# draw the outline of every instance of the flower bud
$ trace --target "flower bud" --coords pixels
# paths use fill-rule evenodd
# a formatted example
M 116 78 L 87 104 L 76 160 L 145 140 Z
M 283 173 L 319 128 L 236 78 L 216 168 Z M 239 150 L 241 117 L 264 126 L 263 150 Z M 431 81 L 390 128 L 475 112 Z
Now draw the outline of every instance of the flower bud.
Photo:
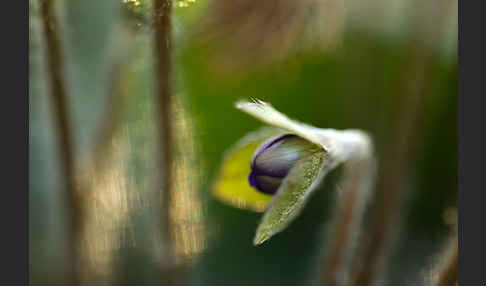
M 274 194 L 277 190 L 285 177 L 297 161 L 319 150 L 319 147 L 307 140 L 292 134 L 284 134 L 275 137 L 262 144 L 255 153 L 252 159 L 251 166 L 251 172 L 249 176 L 249 182 L 251 186 L 264 193 L 270 194 Z

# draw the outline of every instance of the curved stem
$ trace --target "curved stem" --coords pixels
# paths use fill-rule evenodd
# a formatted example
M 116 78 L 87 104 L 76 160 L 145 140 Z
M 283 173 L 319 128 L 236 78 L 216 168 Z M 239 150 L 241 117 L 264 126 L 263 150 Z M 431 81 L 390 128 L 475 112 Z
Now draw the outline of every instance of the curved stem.
M 373 186 L 375 175 L 375 162 L 373 156 L 368 156 L 364 159 L 358 160 L 352 160 L 344 164 L 344 171 L 341 177 L 339 185 L 343 188 L 339 190 L 338 205 L 334 213 L 331 226 L 331 236 L 329 244 L 326 249 L 329 250 L 328 254 L 325 258 L 325 268 L 323 274 L 322 285 L 346 285 L 350 267 L 350 262 L 356 243 L 361 231 L 361 224 L 362 216 Z

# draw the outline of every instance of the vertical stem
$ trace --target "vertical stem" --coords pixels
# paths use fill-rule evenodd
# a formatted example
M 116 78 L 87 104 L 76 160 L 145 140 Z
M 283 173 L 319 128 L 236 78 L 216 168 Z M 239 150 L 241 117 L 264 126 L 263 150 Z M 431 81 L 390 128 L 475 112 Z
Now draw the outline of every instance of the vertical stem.
M 161 212 L 161 224 L 160 229 L 163 246 L 164 264 L 161 272 L 164 285 L 175 285 L 173 270 L 173 246 L 170 229 L 170 214 L 169 210 L 171 201 L 171 186 L 170 182 L 172 175 L 172 143 L 171 110 L 171 60 L 170 53 L 172 41 L 171 32 L 171 12 L 172 0 L 155 0 L 154 5 L 155 55 L 156 66 L 155 77 L 156 88 L 155 93 L 159 126 L 159 142 L 161 150 L 160 155 L 160 162 L 163 166 L 164 173 L 161 177 L 161 199 L 160 204 Z
M 367 286 L 373 283 L 376 274 L 377 268 L 381 261 L 382 254 L 388 245 L 388 241 L 400 210 L 400 203 L 405 190 L 406 180 L 406 171 L 412 158 L 413 151 L 415 139 L 413 135 L 417 132 L 417 121 L 422 109 L 425 71 L 425 65 L 426 58 L 419 52 L 417 48 L 412 48 L 410 59 L 411 65 L 405 78 L 406 83 L 410 82 L 413 83 L 404 95 L 405 101 L 402 105 L 400 120 L 390 144 L 391 148 L 390 152 L 386 155 L 387 161 L 383 164 L 381 173 L 378 179 L 378 189 L 377 200 L 373 208 L 373 219 L 370 228 L 369 239 L 365 245 L 361 266 L 353 280 L 351 285 Z
M 374 179 L 374 161 L 371 156 L 367 159 L 359 162 L 353 161 L 345 163 L 344 172 L 341 179 L 343 186 L 342 193 L 333 219 L 331 239 L 329 246 L 327 248 L 329 251 L 325 258 L 325 270 L 323 273 L 323 285 L 331 286 L 338 285 L 346 285 L 349 269 L 349 260 L 354 249 L 354 245 L 360 234 L 360 222 L 362 217 L 362 213 L 370 195 L 370 189 L 373 185 Z
M 434 6 L 434 10 L 439 8 L 441 12 L 436 18 L 429 34 L 424 33 L 424 19 L 431 16 L 425 13 L 430 6 L 424 7 L 421 2 L 416 2 L 417 11 L 414 38 L 410 39 L 408 54 L 409 62 L 404 78 L 402 91 L 404 91 L 398 124 L 394 128 L 390 144 L 391 148 L 385 154 L 386 160 L 383 164 L 378 180 L 376 201 L 373 207 L 371 224 L 368 231 L 369 237 L 364 246 L 362 256 L 356 266 L 355 273 L 350 285 L 359 286 L 365 286 L 373 284 L 377 274 L 378 268 L 383 262 L 385 252 L 389 245 L 400 212 L 401 202 L 404 196 L 407 174 L 407 170 L 413 159 L 414 150 L 417 140 L 415 136 L 420 128 L 419 121 L 422 111 L 429 62 L 436 42 L 439 38 L 441 25 L 450 6 L 448 1 L 437 1 L 438 7 Z M 424 44 L 425 38 L 433 45 Z
M 64 76 L 63 65 L 64 65 L 62 56 L 58 22 L 55 13 L 55 6 L 53 0 L 39 0 L 41 12 L 44 36 L 46 45 L 47 74 L 51 89 L 50 94 L 53 112 L 55 126 L 57 130 L 57 134 L 62 182 L 64 189 L 64 200 L 67 204 L 67 211 L 66 215 L 67 225 L 67 236 L 69 247 L 68 258 L 70 262 L 69 269 L 69 285 L 79 285 L 79 281 L 77 265 L 77 245 L 81 228 L 81 201 L 77 192 L 75 182 L 74 158 L 73 151 L 73 137 L 71 131 L 71 125 L 68 112 L 67 93 Z

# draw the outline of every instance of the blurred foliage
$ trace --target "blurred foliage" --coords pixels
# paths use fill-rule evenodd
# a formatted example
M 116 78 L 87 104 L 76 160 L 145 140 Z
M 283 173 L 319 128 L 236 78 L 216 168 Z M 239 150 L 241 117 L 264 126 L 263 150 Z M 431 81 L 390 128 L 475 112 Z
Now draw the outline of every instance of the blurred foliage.
M 428 52 L 423 79 L 423 100 L 413 135 L 414 147 L 406 174 L 406 191 L 387 261 L 379 277 L 380 285 L 425 285 L 424 276 L 455 227 L 443 219 L 457 204 L 457 59 L 455 53 L 455 36 L 457 32 L 457 10 L 452 9 L 443 16 L 448 20 L 440 28 L 440 39 L 431 44 L 423 43 L 412 31 L 413 11 L 420 2 L 398 1 L 393 8 L 362 9 L 352 1 L 347 1 L 348 12 L 337 44 L 327 49 L 313 45 L 298 49 L 276 60 L 260 61 L 248 51 L 240 56 L 248 59 L 245 69 L 215 59 L 214 52 L 225 43 L 225 37 L 201 43 L 199 36 L 204 32 L 212 1 L 200 1 L 174 5 L 173 16 L 174 95 L 190 119 L 192 134 L 198 157 L 190 160 L 193 171 L 184 173 L 188 181 L 194 179 L 207 221 L 201 228 L 205 234 L 191 239 L 207 239 L 207 246 L 196 258 L 178 263 L 188 285 L 317 285 L 322 271 L 330 220 L 336 201 L 335 182 L 341 170 L 333 171 L 311 198 L 301 214 L 287 229 L 267 243 L 255 248 L 251 243 L 261 214 L 232 207 L 217 200 L 210 191 L 226 150 L 246 134 L 263 126 L 233 107 L 235 100 L 253 97 L 270 102 L 289 117 L 323 128 L 358 128 L 372 133 L 380 168 L 390 147 L 390 138 L 402 119 L 401 111 L 408 95 L 407 88 L 416 84 L 410 77 L 411 47 Z M 89 209 L 84 239 L 86 283 L 90 285 L 154 285 L 161 283 L 158 273 L 163 260 L 156 230 L 160 221 L 155 184 L 155 158 L 156 145 L 153 94 L 152 1 L 90 1 L 57 1 L 69 94 L 69 109 L 73 123 L 79 178 L 90 187 L 85 195 Z M 46 81 L 45 52 L 36 0 L 30 0 L 29 81 L 29 219 L 30 276 L 32 285 L 64 285 L 64 206 L 60 196 L 58 156 Z M 118 120 L 103 152 L 95 154 L 107 115 L 112 113 L 115 106 L 120 106 Z M 98 159 L 105 165 L 103 170 L 93 167 Z M 95 185 L 111 176 L 112 184 Z M 178 152 L 178 158 L 184 158 L 184 152 Z

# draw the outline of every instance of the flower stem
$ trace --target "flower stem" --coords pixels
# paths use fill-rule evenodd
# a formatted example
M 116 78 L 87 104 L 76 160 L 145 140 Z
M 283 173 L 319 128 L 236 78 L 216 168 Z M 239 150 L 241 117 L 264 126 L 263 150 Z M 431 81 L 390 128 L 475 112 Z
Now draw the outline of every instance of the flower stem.
M 79 285 L 78 263 L 77 259 L 78 255 L 77 250 L 80 235 L 82 227 L 82 202 L 77 191 L 75 181 L 75 169 L 73 139 L 69 114 L 68 112 L 67 91 L 63 70 L 64 64 L 62 56 L 58 22 L 55 13 L 55 8 L 54 1 L 48 0 L 39 0 L 45 41 L 46 45 L 45 49 L 47 62 L 47 74 L 51 89 L 49 93 L 51 98 L 54 124 L 57 130 L 57 135 L 62 183 L 64 189 L 63 198 L 67 205 L 66 212 L 66 216 L 68 251 L 68 277 L 69 285 Z
M 170 180 L 172 176 L 173 159 L 172 152 L 173 133 L 171 123 L 171 108 L 172 104 L 171 85 L 171 59 L 170 52 L 172 43 L 171 28 L 171 15 L 172 1 L 168 0 L 156 0 L 154 3 L 154 11 L 153 15 L 155 36 L 154 41 L 155 45 L 154 49 L 155 57 L 155 93 L 157 113 L 159 125 L 159 139 L 160 153 L 159 162 L 163 170 L 163 174 L 160 178 L 160 208 L 161 212 L 160 225 L 160 231 L 162 242 L 162 253 L 161 278 L 165 285 L 176 285 L 176 278 L 173 269 L 175 265 L 174 262 L 173 243 L 171 238 L 170 215 L 169 209 L 171 204 L 171 187 Z
M 327 249 L 328 251 L 324 261 L 325 269 L 323 273 L 323 285 L 341 285 L 345 284 L 344 279 L 348 276 L 351 254 L 360 232 L 362 214 L 367 203 L 374 183 L 375 173 L 375 162 L 372 143 L 370 137 L 364 132 L 357 130 L 351 130 L 337 131 L 330 129 L 321 131 L 325 145 L 330 155 L 328 159 L 335 160 L 335 166 L 340 162 L 343 164 L 343 173 L 340 179 L 338 194 L 338 205 L 334 213 L 331 225 L 331 237 Z
M 330 242 L 327 248 L 328 254 L 325 258 L 325 269 L 323 273 L 323 285 L 345 285 L 350 269 L 350 262 L 356 243 L 361 231 L 361 224 L 362 216 L 373 186 L 375 174 L 375 164 L 373 156 L 369 156 L 364 160 L 351 161 L 344 164 L 344 170 L 338 185 L 342 187 L 339 191 L 338 205 L 334 213 L 331 225 L 331 235 Z

